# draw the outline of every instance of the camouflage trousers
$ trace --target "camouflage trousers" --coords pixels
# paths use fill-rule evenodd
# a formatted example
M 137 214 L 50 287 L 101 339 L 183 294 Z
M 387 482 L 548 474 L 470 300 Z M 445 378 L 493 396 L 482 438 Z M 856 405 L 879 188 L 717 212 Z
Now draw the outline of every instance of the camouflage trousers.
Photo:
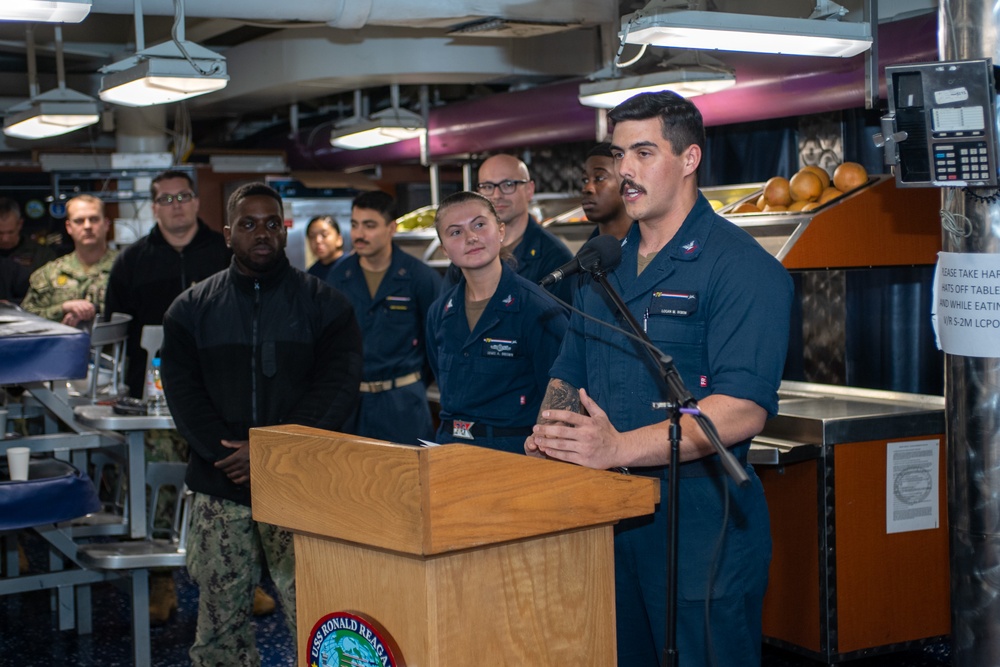
M 291 636 L 296 638 L 294 562 L 292 534 L 277 527 L 254 521 L 251 516 L 251 508 L 222 498 L 199 493 L 194 496 L 188 540 L 187 568 L 191 577 L 199 588 L 199 603 L 195 642 L 189 652 L 194 667 L 238 666 L 255 667 L 261 665 L 251 624 L 254 591 L 260 580 L 262 565 L 265 561 L 276 587 Z

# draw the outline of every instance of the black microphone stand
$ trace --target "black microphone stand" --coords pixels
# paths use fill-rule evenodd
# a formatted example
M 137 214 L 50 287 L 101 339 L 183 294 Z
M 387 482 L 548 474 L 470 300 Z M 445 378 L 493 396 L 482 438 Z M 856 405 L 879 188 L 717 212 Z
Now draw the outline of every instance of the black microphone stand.
M 741 487 L 750 480 L 734 455 L 722 443 L 712 423 L 697 408 L 697 401 L 686 387 L 670 356 L 660 353 L 631 313 L 615 289 L 608 283 L 605 270 L 597 270 L 592 273 L 594 280 L 602 287 L 637 337 L 646 342 L 643 346 L 658 369 L 668 389 L 666 405 L 669 416 L 670 463 L 668 473 L 669 484 L 667 506 L 669 526 L 667 547 L 666 608 L 666 632 L 664 650 L 664 666 L 675 667 L 678 663 L 678 655 L 676 635 L 678 547 L 678 531 L 679 470 L 681 431 L 680 418 L 685 411 L 693 416 L 718 454 L 726 473 Z

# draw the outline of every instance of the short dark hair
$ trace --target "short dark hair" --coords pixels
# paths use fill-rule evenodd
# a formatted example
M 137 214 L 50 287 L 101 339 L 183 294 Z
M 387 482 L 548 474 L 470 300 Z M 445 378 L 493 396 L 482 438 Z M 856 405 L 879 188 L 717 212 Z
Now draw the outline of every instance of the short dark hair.
M 186 180 L 191 190 L 197 195 L 193 179 L 188 173 L 178 170 L 167 170 L 157 175 L 152 181 L 150 187 L 151 197 L 155 199 L 158 195 L 157 184 L 163 180 L 178 179 L 182 179 Z
M 21 211 L 20 206 L 16 200 L 5 197 L 0 197 L 0 217 L 5 217 L 12 214 L 15 218 L 20 219 L 21 217 Z
M 691 145 L 697 145 L 704 153 L 705 133 L 701 113 L 693 103 L 672 91 L 662 91 L 653 93 L 640 93 L 623 102 L 608 112 L 609 123 L 614 124 L 625 121 L 636 121 L 659 117 L 663 138 L 669 141 L 675 155 L 679 155 Z
M 339 227 L 334 217 L 329 215 L 319 215 L 310 219 L 305 230 L 306 237 L 308 237 L 311 228 L 314 224 L 322 222 L 329 224 L 339 237 L 341 235 Z
M 260 182 L 252 182 L 241 186 L 231 194 L 228 201 L 227 208 L 227 225 L 229 225 L 234 217 L 236 208 L 241 201 L 252 196 L 266 196 L 275 200 L 279 206 L 279 210 L 283 210 L 283 203 L 281 198 L 277 191 L 264 183 Z
M 601 142 L 590 149 L 587 154 L 586 158 L 595 157 L 602 157 L 613 158 L 610 142 Z
M 396 218 L 396 203 L 394 198 L 390 195 L 382 191 L 377 190 L 365 192 L 355 197 L 352 203 L 352 208 L 358 208 L 374 210 L 378 212 L 385 218 L 387 222 L 393 222 Z

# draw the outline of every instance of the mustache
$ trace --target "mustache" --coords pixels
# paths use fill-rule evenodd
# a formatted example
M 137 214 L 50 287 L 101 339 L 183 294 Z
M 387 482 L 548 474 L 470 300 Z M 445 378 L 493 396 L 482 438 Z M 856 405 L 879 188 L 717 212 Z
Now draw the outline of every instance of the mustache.
M 619 190 L 620 195 L 624 197 L 625 190 L 630 188 L 638 191 L 642 193 L 646 193 L 645 189 L 640 186 L 633 181 L 629 179 L 624 179 L 621 184 Z

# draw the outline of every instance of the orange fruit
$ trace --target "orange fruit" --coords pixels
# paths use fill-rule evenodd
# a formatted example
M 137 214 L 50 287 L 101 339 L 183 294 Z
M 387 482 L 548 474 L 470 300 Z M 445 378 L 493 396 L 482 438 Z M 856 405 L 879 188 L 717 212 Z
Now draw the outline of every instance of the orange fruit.
M 831 183 L 831 179 L 829 173 L 823 168 L 816 165 L 808 165 L 803 167 L 801 171 L 809 171 L 817 175 L 821 180 L 823 188 L 829 187 Z
M 822 204 L 818 202 L 807 202 L 800 211 L 805 212 L 810 211 L 817 208 L 821 206 Z
M 748 213 L 759 213 L 760 209 L 752 203 L 748 202 L 744 202 L 733 209 L 731 213 L 737 214 Z
M 776 176 L 769 179 L 764 185 L 763 195 L 767 204 L 773 206 L 778 206 L 787 207 L 792 201 L 790 190 L 789 180 L 780 176 Z
M 813 202 L 805 200 L 798 200 L 800 201 L 795 201 L 790 205 L 788 207 L 788 211 L 793 212 L 802 211 L 806 205 Z
M 765 212 L 784 212 L 788 210 L 788 207 L 783 205 L 777 205 L 767 204 L 763 210 Z
M 818 203 L 823 204 L 841 196 L 844 194 L 841 190 L 833 187 L 827 187 L 821 194 L 818 200 L 817 199 Z
M 812 201 L 817 199 L 824 189 L 820 177 L 811 171 L 803 169 L 793 175 L 789 182 L 790 194 L 793 201 Z
M 761 194 L 756 201 L 755 205 L 758 210 L 762 210 L 767 204 L 767 202 L 764 194 Z
M 868 176 L 867 172 L 863 166 L 854 162 L 844 162 L 835 169 L 833 179 L 834 186 L 842 192 L 848 192 L 861 186 L 868 182 Z

